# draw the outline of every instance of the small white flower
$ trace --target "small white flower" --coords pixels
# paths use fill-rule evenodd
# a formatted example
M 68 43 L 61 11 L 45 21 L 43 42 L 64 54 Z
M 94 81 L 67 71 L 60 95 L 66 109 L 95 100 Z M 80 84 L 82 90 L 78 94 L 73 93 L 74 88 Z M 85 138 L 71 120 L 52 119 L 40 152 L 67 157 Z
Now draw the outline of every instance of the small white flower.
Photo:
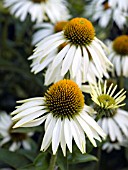
M 14 151 L 20 148 L 21 144 L 25 149 L 31 149 L 31 147 L 28 141 L 27 140 L 28 136 L 30 136 L 33 134 L 31 133 L 26 134 L 28 133 L 23 134 L 25 133 L 18 133 L 12 132 L 13 128 L 12 130 L 13 122 L 10 116 L 5 112 L 1 112 L 0 115 L 0 135 L 1 135 L 3 139 L 0 142 L 0 147 L 2 147 L 2 146 L 10 141 L 12 142 L 11 146 L 9 148 L 10 151 Z
M 111 63 L 107 58 L 102 48 L 106 49 L 106 47 L 100 40 L 95 37 L 95 31 L 90 21 L 84 18 L 74 18 L 67 23 L 61 32 L 49 36 L 41 41 L 36 46 L 38 47 L 33 51 L 35 51 L 33 55 L 28 58 L 33 60 L 32 69 L 33 73 L 37 73 L 42 70 L 46 67 L 48 66 L 45 77 L 45 84 L 48 85 L 55 82 L 57 76 L 57 79 L 69 78 L 73 80 L 80 86 L 87 81 L 91 81 L 96 78 L 97 76 L 100 80 L 104 75 L 108 77 L 107 71 L 112 69 L 111 68 L 112 64 Z M 64 46 L 63 47 L 55 56 L 54 51 L 58 51 L 58 46 L 59 48 L 62 44 Z
M 107 85 L 107 81 L 105 81 L 104 86 L 99 80 L 99 82 L 92 85 L 93 84 L 90 84 L 91 90 L 91 97 L 92 99 L 100 108 L 108 110 L 111 109 L 116 109 L 120 107 L 126 105 L 123 103 L 122 105 L 121 103 L 126 97 L 125 93 L 127 92 L 123 90 L 125 89 L 120 90 L 117 94 L 114 95 L 115 92 L 117 88 L 117 84 L 115 87 L 112 82 L 108 89 Z
M 106 2 L 105 0 L 93 0 L 90 4 L 85 7 L 86 13 L 85 13 L 88 17 L 92 16 L 92 21 L 98 21 L 98 23 L 101 27 L 105 28 L 109 25 L 111 21 L 116 23 L 119 28 L 122 29 L 123 29 L 126 24 L 127 26 L 128 8 L 128 2 L 127 0 L 122 1 L 118 0 L 111 0 Z M 125 1 L 125 3 L 123 2 Z
M 113 70 L 113 74 L 115 70 L 115 73 L 116 71 L 117 76 L 121 76 L 128 77 L 128 64 L 127 66 L 128 60 L 128 35 L 120 35 L 122 36 L 118 36 L 114 41 L 109 43 L 110 45 L 110 53 L 108 57 L 113 64 L 115 69 Z
M 121 148 L 121 144 L 118 142 L 107 142 L 103 144 L 102 149 L 105 150 L 109 153 L 113 150 L 120 150 Z
M 86 153 L 86 144 L 85 133 L 87 136 L 95 148 L 96 147 L 96 143 L 95 139 L 101 141 L 100 136 L 104 138 L 106 136 L 102 130 L 92 117 L 88 114 L 93 114 L 94 110 L 90 107 L 84 104 L 84 97 L 81 91 L 76 83 L 71 80 L 61 80 L 50 87 L 45 94 L 45 96 L 43 97 L 32 98 L 20 101 L 17 103 L 24 103 L 16 109 L 13 113 L 11 114 L 15 116 L 11 119 L 16 122 L 13 128 L 22 127 L 30 127 L 37 126 L 41 124 L 45 121 L 45 132 L 42 143 L 41 150 L 45 152 L 52 142 L 52 148 L 53 154 L 57 154 L 56 153 L 60 143 L 64 156 L 66 155 L 66 144 L 70 152 L 72 152 L 72 139 L 74 138 L 75 143 L 82 153 Z
M 31 21 L 34 22 L 36 21 L 38 23 L 49 20 L 53 23 L 55 23 L 57 21 L 69 18 L 70 17 L 68 11 L 67 7 L 65 6 L 67 5 L 65 0 L 4 0 L 4 6 L 10 8 L 10 13 L 16 15 L 14 16 L 20 18 L 21 21 L 24 21 L 28 14 L 31 16 Z
M 120 90 L 118 93 L 114 94 L 117 88 L 117 85 L 115 86 L 114 87 L 112 83 L 108 88 L 107 85 L 107 81 L 105 81 L 104 85 L 99 82 L 98 84 L 92 85 L 91 86 L 92 91 L 91 92 L 91 96 L 96 105 L 94 107 L 97 112 L 97 118 L 99 118 L 99 119 L 98 123 L 109 137 L 112 142 L 117 141 L 122 142 L 123 140 L 123 138 L 124 134 L 127 138 L 128 136 L 128 128 L 127 124 L 128 120 L 128 112 L 118 108 L 125 105 L 125 104 L 121 102 L 124 100 L 126 96 L 125 95 L 126 91 Z

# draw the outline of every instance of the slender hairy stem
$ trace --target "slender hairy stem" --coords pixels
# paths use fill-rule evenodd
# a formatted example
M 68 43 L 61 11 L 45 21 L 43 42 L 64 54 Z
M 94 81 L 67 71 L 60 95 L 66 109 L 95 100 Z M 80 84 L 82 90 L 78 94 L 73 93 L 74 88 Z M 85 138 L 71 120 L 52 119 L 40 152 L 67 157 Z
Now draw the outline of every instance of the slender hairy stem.
M 56 162 L 57 157 L 57 153 L 56 155 L 52 155 L 51 158 L 49 168 L 48 170 L 54 170 Z

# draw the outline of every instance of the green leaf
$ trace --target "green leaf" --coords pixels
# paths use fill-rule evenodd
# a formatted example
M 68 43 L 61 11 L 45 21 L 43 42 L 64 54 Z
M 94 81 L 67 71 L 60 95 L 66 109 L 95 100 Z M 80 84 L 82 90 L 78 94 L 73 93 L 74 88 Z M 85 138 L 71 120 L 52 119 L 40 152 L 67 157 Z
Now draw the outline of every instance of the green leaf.
M 9 151 L 6 149 L 0 149 L 0 161 L 9 165 L 12 167 L 18 169 L 16 168 L 20 168 L 25 166 L 31 162 L 24 156 L 18 153 Z
M 13 128 L 11 132 L 16 133 L 23 133 L 36 132 L 34 131 L 38 132 L 42 132 L 43 131 L 41 126 L 36 126 L 38 127 L 26 127 L 22 128 L 24 127 L 14 129 Z
M 67 168 L 67 157 L 64 157 L 62 151 L 60 150 L 58 150 L 57 159 L 57 164 L 61 170 L 66 170 Z
M 18 150 L 18 154 L 19 153 L 23 155 L 31 161 L 33 162 L 35 158 L 37 155 L 36 153 L 30 150 L 27 150 L 22 149 Z
M 45 152 L 41 152 L 37 157 L 34 162 L 34 165 L 37 169 L 38 167 L 38 170 L 44 170 L 48 169 L 50 160 L 50 156 L 49 153 Z M 40 168 L 41 168 L 42 169 L 40 169 Z
M 72 164 L 83 163 L 93 161 L 98 161 L 98 160 L 95 156 L 88 154 L 87 154 L 76 153 L 72 154 L 72 158 L 71 156 L 68 161 L 70 163 L 68 164 Z
M 23 168 L 17 169 L 20 170 L 39 170 L 37 169 L 36 169 L 34 165 L 32 164 L 30 164 L 28 165 Z

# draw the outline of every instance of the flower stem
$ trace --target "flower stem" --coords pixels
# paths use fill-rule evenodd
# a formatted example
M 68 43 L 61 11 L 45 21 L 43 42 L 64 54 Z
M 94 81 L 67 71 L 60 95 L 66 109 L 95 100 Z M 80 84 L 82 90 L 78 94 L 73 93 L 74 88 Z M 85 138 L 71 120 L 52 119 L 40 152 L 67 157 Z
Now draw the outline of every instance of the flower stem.
M 100 170 L 101 157 L 101 145 L 98 149 L 97 154 L 98 161 L 96 165 L 95 170 Z
M 119 85 L 120 89 L 124 88 L 124 78 L 122 74 L 121 75 L 119 79 Z
M 56 155 L 52 155 L 51 157 L 50 164 L 48 170 L 54 170 L 56 162 L 57 157 L 57 153 Z

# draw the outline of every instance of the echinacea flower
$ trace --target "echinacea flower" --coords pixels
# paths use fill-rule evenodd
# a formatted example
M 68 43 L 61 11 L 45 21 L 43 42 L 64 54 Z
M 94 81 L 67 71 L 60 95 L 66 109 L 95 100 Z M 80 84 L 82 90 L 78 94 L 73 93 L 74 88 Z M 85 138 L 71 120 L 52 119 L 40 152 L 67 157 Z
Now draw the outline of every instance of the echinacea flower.
M 67 5 L 66 1 L 64 0 L 4 0 L 4 6 L 10 8 L 10 13 L 16 15 L 14 16 L 20 18 L 21 21 L 24 21 L 29 13 L 30 17 L 31 15 L 31 21 L 34 22 L 36 21 L 38 23 L 49 20 L 53 23 L 62 19 L 66 19 L 70 17 L 68 12 Z
M 43 67 L 49 64 L 50 66 L 46 72 L 45 80 L 45 84 L 48 85 L 51 83 L 54 83 L 56 77 L 58 73 L 61 77 L 61 79 L 66 78 L 64 77 L 69 78 L 73 80 L 78 84 L 80 85 L 86 81 L 87 81 L 87 78 L 88 68 L 90 68 L 90 64 L 93 63 L 93 67 L 94 65 L 96 71 L 93 73 L 96 74 L 100 78 L 107 74 L 107 71 L 111 69 L 112 64 L 111 63 L 106 56 L 104 52 L 103 48 L 106 49 L 106 47 L 100 40 L 96 38 L 95 33 L 94 27 L 90 21 L 84 18 L 74 18 L 67 23 L 61 32 L 51 35 L 41 41 L 35 46 L 37 46 L 33 55 L 29 57 L 29 59 L 33 59 Z M 51 53 L 55 50 L 58 50 L 58 46 L 59 48 L 61 44 L 63 47 L 54 57 Z M 36 74 L 38 71 L 38 67 L 35 71 Z
M 114 87 L 112 83 L 108 88 L 107 86 L 107 82 L 106 80 L 103 86 L 103 84 L 99 82 L 98 84 L 92 85 L 91 86 L 91 95 L 92 99 L 96 105 L 95 104 L 95 109 L 97 112 L 97 117 L 99 118 L 98 123 L 109 137 L 111 141 L 116 141 L 122 142 L 124 134 L 127 138 L 128 136 L 128 128 L 127 124 L 128 118 L 128 112 L 118 108 L 125 105 L 126 104 L 121 102 L 126 98 L 125 93 L 127 92 L 123 90 L 123 89 L 116 93 L 115 92 L 117 88 L 117 85 L 115 86 Z
M 107 0 L 109 1 L 103 0 L 93 0 L 89 5 L 85 6 L 86 16 L 93 18 L 92 19 L 92 21 L 98 21 L 98 23 L 101 27 L 105 28 L 110 24 L 115 22 L 119 29 L 123 29 L 127 24 L 128 10 L 128 0 L 126 3 L 126 0 L 123 1 L 117 0 Z M 123 2 L 125 1 L 125 3 Z
M 57 154 L 56 153 L 60 143 L 60 147 L 61 146 L 64 156 L 66 155 L 66 144 L 70 152 L 72 152 L 72 139 L 74 138 L 76 144 L 82 153 L 86 153 L 86 144 L 85 133 L 92 143 L 96 148 L 96 143 L 95 139 L 101 141 L 101 137 L 105 138 L 105 135 L 103 131 L 95 121 L 89 114 L 93 114 L 94 110 L 90 107 L 84 104 L 84 97 L 80 89 L 76 83 L 71 80 L 65 79 L 52 85 L 47 91 L 44 96 L 45 97 L 41 97 L 31 98 L 17 102 L 23 104 L 17 108 L 13 113 L 11 114 L 15 116 L 12 118 L 15 123 L 13 128 L 22 127 L 30 127 L 37 126 L 41 124 L 45 121 L 45 132 L 42 143 L 41 150 L 45 152 L 52 142 L 52 148 L 53 154 Z
M 33 133 L 25 133 L 13 132 L 14 129 L 12 129 L 13 123 L 13 122 L 10 115 L 9 115 L 5 112 L 1 112 L 0 115 L 0 135 L 2 136 L 2 140 L 0 142 L 0 147 L 1 147 L 5 144 L 9 142 L 11 142 L 11 146 L 9 148 L 10 151 L 14 151 L 20 148 L 20 146 L 23 146 L 24 149 L 29 149 L 27 150 L 31 149 L 31 147 L 27 139 L 28 139 L 29 136 L 32 136 Z
M 119 36 L 110 43 L 110 53 L 108 57 L 109 57 L 109 58 L 113 64 L 115 69 L 112 71 L 115 71 L 117 75 L 117 76 L 121 76 L 128 77 L 128 64 L 127 66 L 128 60 L 128 35 L 122 35 L 120 36 Z

